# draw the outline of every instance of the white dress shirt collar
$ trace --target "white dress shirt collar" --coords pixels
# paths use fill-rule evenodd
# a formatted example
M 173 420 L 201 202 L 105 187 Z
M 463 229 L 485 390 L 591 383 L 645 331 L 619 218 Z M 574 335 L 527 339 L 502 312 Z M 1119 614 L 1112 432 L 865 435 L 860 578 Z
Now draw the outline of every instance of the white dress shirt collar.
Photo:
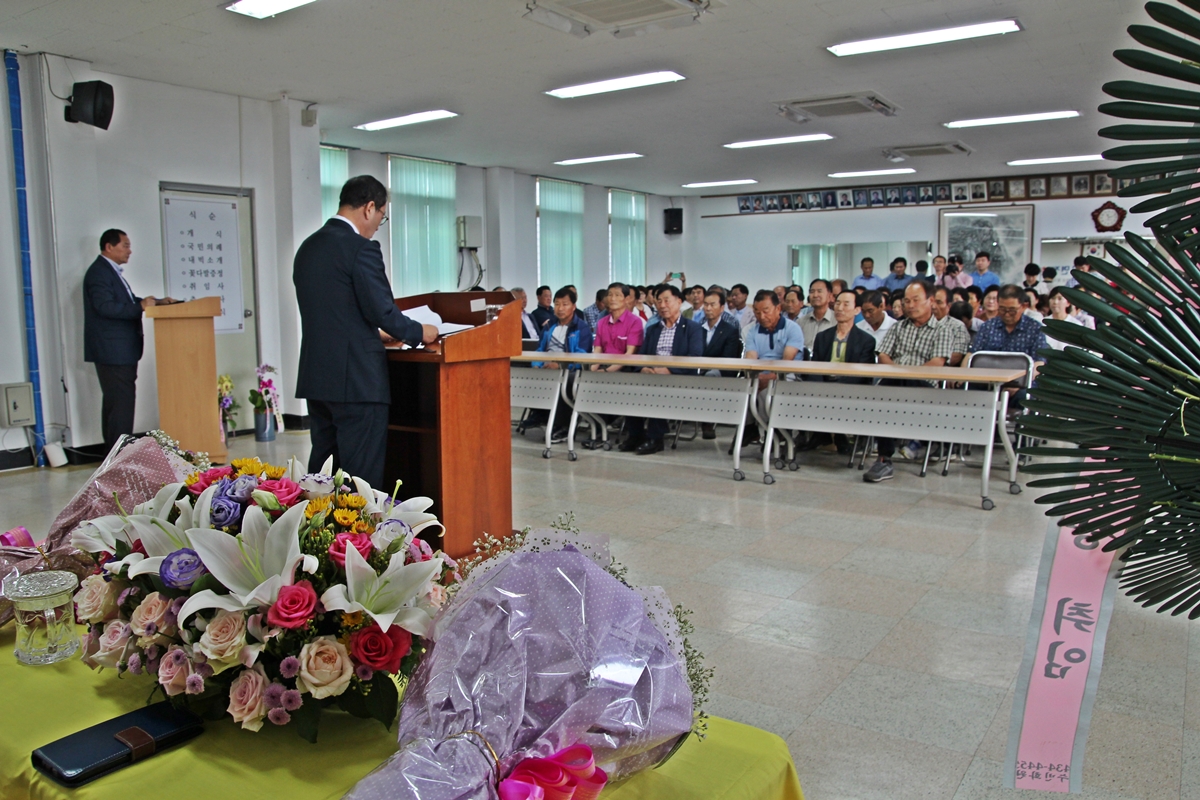
M 114 261 L 101 253 L 101 257 L 107 261 L 116 273 L 129 294 L 131 300 L 136 298 L 130 286 L 124 277 L 122 267 Z
M 348 225 L 357 233 L 361 234 L 355 223 L 349 219 L 343 216 L 339 215 L 335 215 L 334 218 L 340 220 L 344 222 Z

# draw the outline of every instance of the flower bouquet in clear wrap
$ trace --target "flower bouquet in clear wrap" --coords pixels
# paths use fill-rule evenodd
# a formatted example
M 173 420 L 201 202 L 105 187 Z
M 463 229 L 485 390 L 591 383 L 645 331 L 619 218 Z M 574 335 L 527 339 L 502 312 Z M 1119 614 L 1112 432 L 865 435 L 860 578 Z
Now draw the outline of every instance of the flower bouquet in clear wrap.
M 485 556 L 463 566 L 469 571 L 463 585 L 438 616 L 430 636 L 432 648 L 411 679 L 404 698 L 399 726 L 399 751 L 346 795 L 353 800 L 482 800 L 554 797 L 593 798 L 606 778 L 617 780 L 664 761 L 693 729 L 701 735 L 705 717 L 699 710 L 712 671 L 700 666 L 700 656 L 686 641 L 686 612 L 671 606 L 661 588 L 634 589 L 609 554 L 606 540 L 580 536 L 567 522 L 557 530 L 525 532 L 504 543 L 491 539 L 481 544 Z M 580 764 L 597 768 L 576 772 Z
M 304 739 L 316 741 L 320 709 L 331 706 L 390 726 L 396 715 L 400 685 L 419 663 L 431 620 L 459 579 L 454 561 L 415 536 L 441 527 L 424 497 L 401 502 L 340 471 L 305 474 L 294 459 L 282 467 L 242 458 L 230 466 L 197 471 L 164 486 L 151 499 L 132 508 L 82 522 L 71 534 L 72 546 L 93 556 L 96 571 L 83 580 L 75 599 L 79 619 L 90 626 L 82 647 L 85 664 L 151 677 L 166 696 L 214 720 L 227 713 L 243 728 L 257 732 L 264 724 L 293 725 Z

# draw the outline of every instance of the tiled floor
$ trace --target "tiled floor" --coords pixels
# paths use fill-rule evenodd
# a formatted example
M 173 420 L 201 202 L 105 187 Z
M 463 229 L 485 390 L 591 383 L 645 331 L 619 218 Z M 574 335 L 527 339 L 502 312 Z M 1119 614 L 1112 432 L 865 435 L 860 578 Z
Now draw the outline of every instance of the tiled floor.
M 583 450 L 574 464 L 561 452 L 544 461 L 539 440 L 514 438 L 514 524 L 545 526 L 563 511 L 574 511 L 582 529 L 610 535 L 614 553 L 638 582 L 658 584 L 694 611 L 698 642 L 717 671 L 709 712 L 773 730 L 788 741 L 809 800 L 1034 798 L 1040 795 L 1000 789 L 1013 694 L 1046 522 L 1030 491 L 1011 497 L 997 479 L 994 512 L 979 510 L 978 470 L 955 465 L 948 477 L 918 478 L 916 466 L 898 461 L 895 481 L 869 487 L 835 455 L 805 455 L 801 471 L 781 474 L 773 487 L 754 479 L 732 481 L 724 431 L 719 444 L 699 440 L 651 457 Z M 1200 635 L 1189 622 L 1138 608 L 1122 594 L 1113 615 L 1084 768 L 1085 798 L 1200 800 Z M 0 530 L 20 523 L 41 532 L 91 471 L 79 469 L 0 474 Z M 308 450 L 304 434 L 284 434 L 271 446 L 235 440 L 233 455 L 259 454 L 277 461 Z

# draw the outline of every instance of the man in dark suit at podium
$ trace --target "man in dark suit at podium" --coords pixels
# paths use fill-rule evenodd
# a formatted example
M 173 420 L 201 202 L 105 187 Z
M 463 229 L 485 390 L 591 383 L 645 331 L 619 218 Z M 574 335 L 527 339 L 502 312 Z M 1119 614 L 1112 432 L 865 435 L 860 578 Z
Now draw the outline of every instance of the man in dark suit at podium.
M 383 334 L 411 345 L 434 342 L 438 336 L 437 328 L 412 321 L 396 308 L 378 242 L 371 239 L 386 219 L 387 190 L 376 178 L 364 175 L 349 179 L 341 190 L 337 215 L 304 241 L 295 255 L 293 277 L 301 317 L 302 337 L 296 395 L 307 400 L 312 447 L 308 468 L 315 473 L 330 455 L 336 466 L 381 490 L 385 463 L 390 385 Z
M 142 311 L 157 303 L 154 297 L 137 298 L 122 273 L 122 267 L 131 257 L 131 244 L 126 232 L 109 228 L 100 237 L 101 253 L 87 270 L 83 283 L 84 303 L 84 360 L 95 364 L 102 392 L 102 433 L 105 446 L 110 449 L 121 435 L 133 433 L 138 363 L 143 353 Z

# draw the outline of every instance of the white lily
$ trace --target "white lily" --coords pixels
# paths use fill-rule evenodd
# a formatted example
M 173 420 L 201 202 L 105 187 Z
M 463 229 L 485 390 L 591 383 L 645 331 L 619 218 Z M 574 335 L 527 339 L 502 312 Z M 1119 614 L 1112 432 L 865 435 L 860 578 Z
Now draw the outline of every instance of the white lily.
M 165 485 L 152 499 L 134 507 L 134 513 L 127 515 L 110 515 L 91 520 L 79 526 L 71 535 L 72 547 L 91 553 L 107 552 L 114 553 L 119 542 L 131 548 L 141 540 L 145 554 L 132 552 L 120 559 L 107 562 L 104 568 L 108 573 L 117 574 L 128 565 L 130 577 L 157 571 L 163 558 L 176 550 L 189 546 L 184 529 L 167 521 L 174 500 L 182 486 L 181 482 Z M 177 523 L 184 521 L 182 513 Z
M 387 515 L 387 519 L 397 519 L 408 525 L 412 530 L 414 534 L 420 534 L 425 528 L 435 525 L 444 531 L 444 526 L 434 514 L 425 512 L 433 503 L 433 499 L 426 497 L 413 497 L 394 506 Z
M 146 515 L 166 520 L 183 484 L 179 482 L 165 485 L 152 499 L 133 507 L 132 515 Z
M 378 575 L 354 547 L 347 547 L 345 567 L 347 583 L 332 586 L 321 596 L 321 602 L 327 610 L 339 610 L 349 613 L 362 611 L 367 614 L 386 632 L 394 623 L 418 636 L 425 636 L 432 620 L 431 609 L 418 605 L 418 601 L 429 592 L 432 579 L 442 568 L 441 558 L 404 565 L 404 552 L 393 554 L 386 571 Z
M 180 610 L 178 618 L 181 622 L 196 611 L 213 608 L 235 611 L 270 605 L 276 600 L 281 586 L 293 584 L 296 566 L 305 559 L 300 551 L 298 531 L 307 505 L 307 500 L 290 508 L 272 524 L 258 506 L 248 506 L 242 519 L 241 532 L 235 536 L 218 530 L 195 528 L 187 532 L 192 545 L 209 571 L 229 591 L 229 595 L 219 595 L 208 589 L 190 597 Z

